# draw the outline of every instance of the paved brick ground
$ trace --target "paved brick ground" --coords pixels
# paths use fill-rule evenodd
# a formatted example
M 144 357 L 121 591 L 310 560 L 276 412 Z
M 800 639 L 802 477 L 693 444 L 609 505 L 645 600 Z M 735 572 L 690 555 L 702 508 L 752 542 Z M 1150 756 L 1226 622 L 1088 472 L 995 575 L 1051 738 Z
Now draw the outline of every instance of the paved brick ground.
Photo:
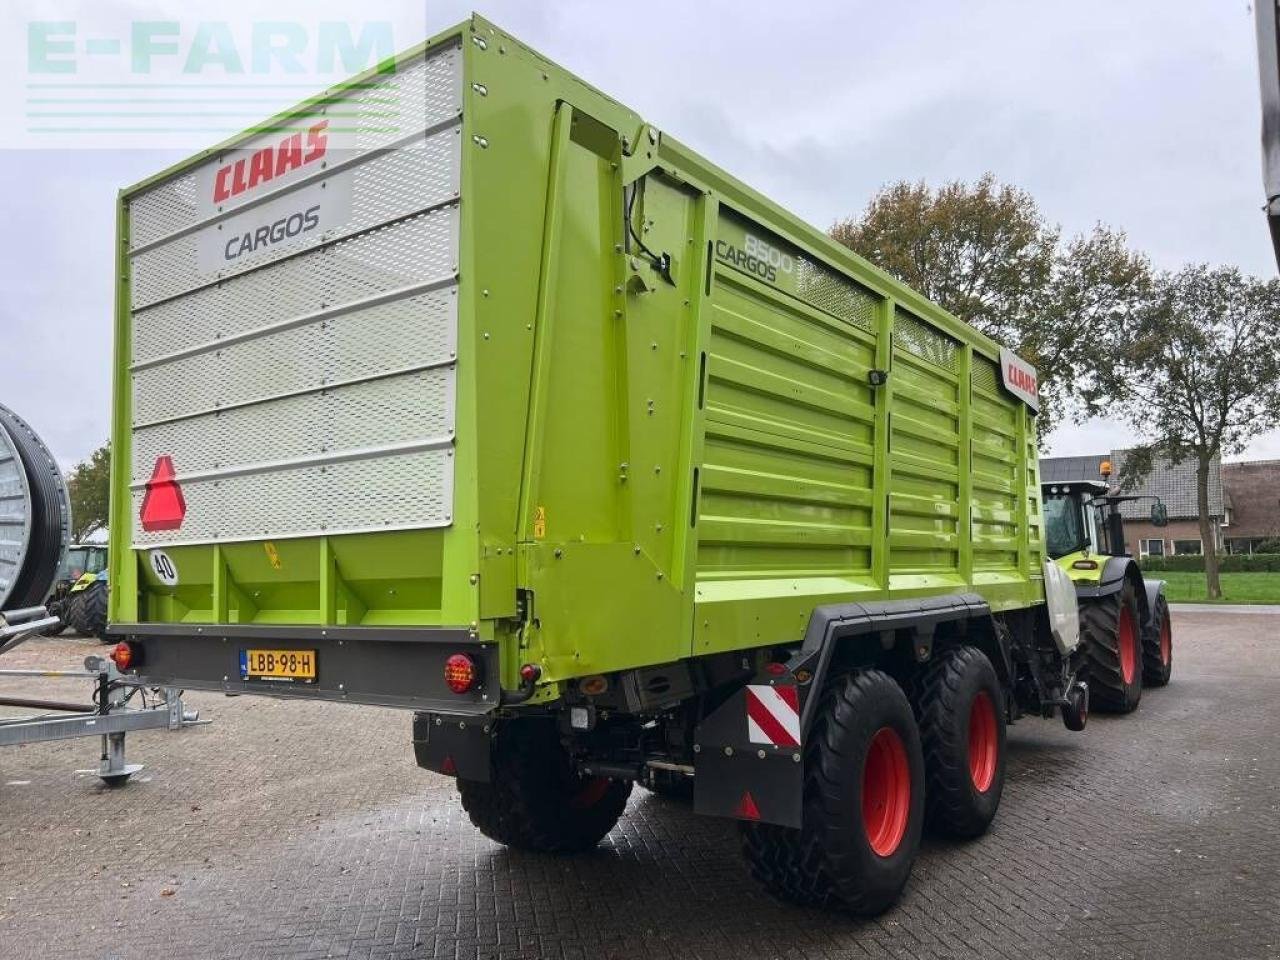
M 636 791 L 625 819 L 595 854 L 562 860 L 511 853 L 479 837 L 468 824 L 449 782 L 412 766 L 408 715 L 373 709 L 202 696 L 189 698 L 215 725 L 178 734 L 146 733 L 131 738 L 131 756 L 149 764 L 140 781 L 109 793 L 85 769 L 97 762 L 94 740 L 0 750 L 0 958 L 259 958 L 564 957 L 568 958 L 941 957 L 1280 958 L 1280 614 L 1176 613 L 1177 661 L 1174 685 L 1148 694 L 1137 714 L 1126 719 L 1094 718 L 1084 735 L 1070 735 L 1056 722 L 1025 720 L 1012 729 L 1009 780 L 1000 814 L 989 836 L 969 844 L 928 843 L 901 906 L 868 924 L 778 905 L 754 889 L 740 864 L 733 825 L 695 818 L 683 809 Z M 34 643 L 5 665 L 72 663 L 97 646 L 89 640 Z

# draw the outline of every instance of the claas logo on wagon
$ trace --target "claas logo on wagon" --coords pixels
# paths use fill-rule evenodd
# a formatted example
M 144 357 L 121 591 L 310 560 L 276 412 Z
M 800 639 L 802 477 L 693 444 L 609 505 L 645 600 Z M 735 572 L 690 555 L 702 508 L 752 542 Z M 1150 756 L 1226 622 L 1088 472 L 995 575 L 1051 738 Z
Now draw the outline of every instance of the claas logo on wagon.
M 1032 394 L 1037 393 L 1037 379 L 1034 373 L 1009 363 L 1006 370 L 1006 376 L 1010 385 Z
M 1039 412 L 1038 377 L 1035 368 L 1006 348 L 1000 348 L 1000 366 L 1003 384 L 1006 390 L 1025 402 L 1035 412 Z
M 263 184 L 279 178 L 294 170 L 301 169 L 324 158 L 328 148 L 328 120 L 321 120 L 304 132 L 295 133 L 283 139 L 279 144 L 268 146 L 258 150 L 248 157 L 243 157 L 221 167 L 214 177 L 213 202 L 220 205 Z

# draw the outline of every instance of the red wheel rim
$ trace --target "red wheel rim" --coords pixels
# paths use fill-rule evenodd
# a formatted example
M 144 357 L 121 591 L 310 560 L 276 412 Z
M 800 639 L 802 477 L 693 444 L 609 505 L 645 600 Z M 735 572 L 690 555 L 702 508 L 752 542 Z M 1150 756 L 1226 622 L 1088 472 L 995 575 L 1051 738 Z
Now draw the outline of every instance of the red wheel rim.
M 1132 613 L 1128 606 L 1124 606 L 1121 610 L 1118 625 L 1118 650 L 1123 681 L 1126 685 L 1133 682 L 1135 674 L 1137 654 L 1136 645 L 1136 633 L 1134 626 Z
M 911 795 L 910 770 L 904 745 L 898 733 L 889 727 L 882 727 L 873 737 L 869 745 L 863 771 L 862 794 L 862 814 L 864 827 L 869 845 L 878 856 L 888 857 L 898 849 L 905 834 L 910 811 Z
M 1167 666 L 1171 661 L 1171 627 L 1167 615 L 1165 619 L 1162 623 L 1160 641 L 1160 655 L 1162 665 Z
M 990 788 L 995 776 L 998 758 L 998 738 L 994 704 L 986 691 L 980 691 L 975 697 L 970 709 L 968 742 L 969 771 L 973 785 L 979 793 L 984 793 Z
M 583 810 L 591 808 L 603 798 L 609 787 L 609 779 L 602 777 L 596 777 L 586 781 L 575 795 L 570 799 L 570 808 L 577 810 Z

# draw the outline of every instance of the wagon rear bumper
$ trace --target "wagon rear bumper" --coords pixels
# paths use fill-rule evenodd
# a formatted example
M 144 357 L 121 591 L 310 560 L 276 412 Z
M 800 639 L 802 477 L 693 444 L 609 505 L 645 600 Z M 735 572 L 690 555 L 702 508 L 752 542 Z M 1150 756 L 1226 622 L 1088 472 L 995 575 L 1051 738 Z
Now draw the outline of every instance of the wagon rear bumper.
M 324 627 L 257 625 L 114 624 L 107 633 L 112 642 L 128 641 L 134 652 L 132 676 L 149 685 L 239 694 L 335 701 L 479 716 L 496 708 L 500 699 L 498 645 L 481 642 L 466 628 Z M 315 652 L 316 676 L 313 682 L 255 680 L 242 677 L 241 653 L 249 648 Z M 479 685 L 464 694 L 456 694 L 444 683 L 445 660 L 457 653 L 467 654 L 478 667 Z

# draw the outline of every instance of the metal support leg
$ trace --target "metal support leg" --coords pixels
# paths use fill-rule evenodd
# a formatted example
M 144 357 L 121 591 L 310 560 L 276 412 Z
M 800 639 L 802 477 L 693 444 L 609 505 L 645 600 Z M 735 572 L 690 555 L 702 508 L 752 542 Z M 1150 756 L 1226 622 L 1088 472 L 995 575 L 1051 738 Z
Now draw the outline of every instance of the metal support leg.
M 125 755 L 126 732 L 118 732 L 102 736 L 102 752 L 99 776 L 108 787 L 114 788 L 123 786 L 133 774 L 143 770 L 142 764 L 127 764 Z
M 186 709 L 178 690 L 163 689 L 164 704 L 147 707 L 144 694 L 142 709 L 130 708 L 129 698 L 138 693 L 137 687 L 125 685 L 119 672 L 110 658 L 95 656 L 86 657 L 84 669 L 75 671 L 0 670 L 0 677 L 83 679 L 95 681 L 94 707 L 25 698 L 26 704 L 42 709 L 61 708 L 69 715 L 0 718 L 0 746 L 40 742 L 99 735 L 101 742 L 99 776 L 108 787 L 122 787 L 143 765 L 128 763 L 126 757 L 126 733 L 132 730 L 163 729 L 177 730 L 211 722 L 200 720 L 198 711 Z M 21 630 L 43 623 L 38 609 L 0 614 L 0 653 L 22 637 L 12 622 L 23 615 Z M 6 698 L 13 704 L 24 698 Z

